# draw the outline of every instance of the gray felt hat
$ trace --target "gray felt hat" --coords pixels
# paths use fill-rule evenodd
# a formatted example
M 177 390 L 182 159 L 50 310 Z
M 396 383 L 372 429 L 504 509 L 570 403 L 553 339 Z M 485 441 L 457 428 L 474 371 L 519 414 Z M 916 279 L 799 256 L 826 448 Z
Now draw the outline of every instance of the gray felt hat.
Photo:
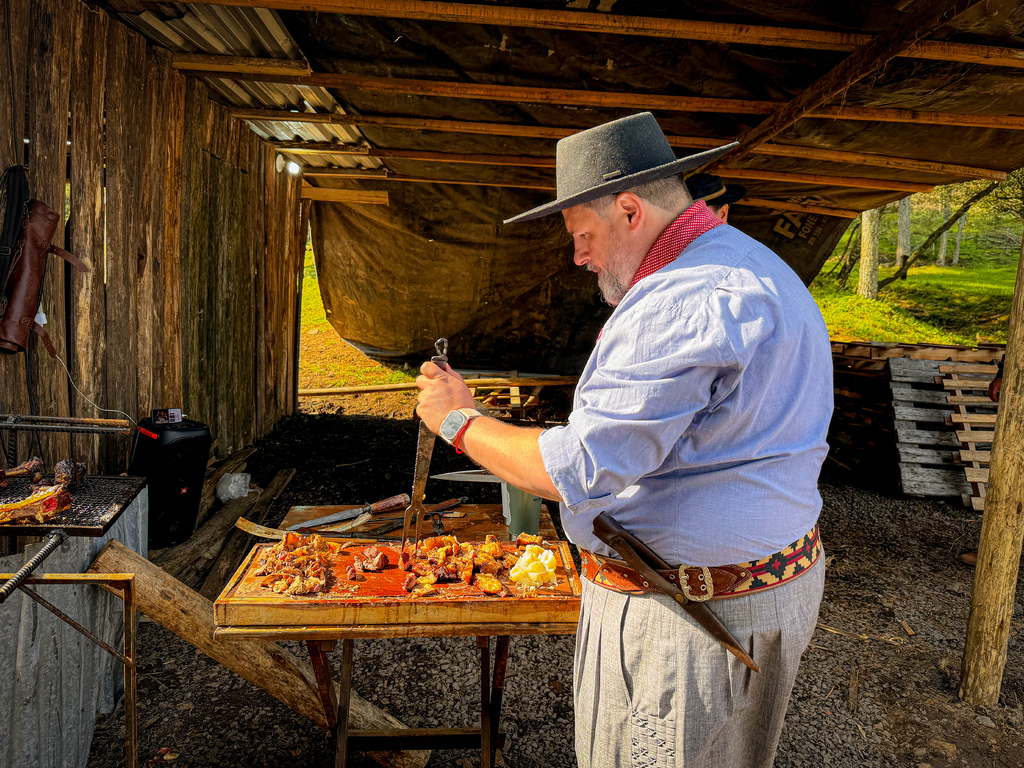
M 650 112 L 644 112 L 597 126 L 559 140 L 556 147 L 556 189 L 557 199 L 506 220 L 506 224 L 534 219 L 626 190 L 662 178 L 686 172 L 712 161 L 739 145 L 735 142 L 682 158 L 677 158 L 655 118 Z

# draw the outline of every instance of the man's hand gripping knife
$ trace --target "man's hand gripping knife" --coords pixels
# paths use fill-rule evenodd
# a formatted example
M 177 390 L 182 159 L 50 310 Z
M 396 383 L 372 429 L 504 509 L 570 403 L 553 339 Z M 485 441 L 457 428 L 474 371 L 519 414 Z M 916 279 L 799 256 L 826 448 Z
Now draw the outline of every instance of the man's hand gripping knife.
M 477 463 L 511 485 L 538 496 L 557 501 L 562 500 L 543 464 L 538 439 L 543 430 L 514 426 L 488 417 L 483 416 L 469 420 L 453 444 Z M 450 412 L 465 408 L 476 408 L 472 394 L 460 375 L 449 366 L 443 369 L 433 362 L 426 362 L 421 367 L 416 383 L 420 391 L 416 413 L 435 434 L 440 434 L 441 425 Z

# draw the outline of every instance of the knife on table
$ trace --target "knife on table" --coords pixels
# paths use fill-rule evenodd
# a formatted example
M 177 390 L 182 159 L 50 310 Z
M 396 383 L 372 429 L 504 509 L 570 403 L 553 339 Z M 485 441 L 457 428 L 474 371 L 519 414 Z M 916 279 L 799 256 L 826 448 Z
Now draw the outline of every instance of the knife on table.
M 409 494 L 399 494 L 377 502 L 357 508 L 337 512 L 311 520 L 298 523 L 288 527 L 287 531 L 296 531 L 306 528 L 313 528 L 356 518 L 366 513 L 375 514 L 395 510 L 410 503 Z
M 760 668 L 743 649 L 729 631 L 704 603 L 688 600 L 682 590 L 659 574 L 658 570 L 673 570 L 670 565 L 606 513 L 602 512 L 594 520 L 594 534 L 619 554 L 632 568 L 661 592 L 675 600 L 696 622 L 729 651 L 753 671 L 760 672 Z

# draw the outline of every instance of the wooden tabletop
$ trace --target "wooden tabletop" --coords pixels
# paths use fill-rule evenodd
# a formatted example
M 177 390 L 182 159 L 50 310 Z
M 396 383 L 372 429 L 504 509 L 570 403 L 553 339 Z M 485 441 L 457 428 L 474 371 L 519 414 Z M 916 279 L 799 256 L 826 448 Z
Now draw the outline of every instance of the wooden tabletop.
M 509 540 L 508 528 L 504 523 L 501 504 L 465 504 L 449 511 L 456 513 L 465 512 L 465 516 L 460 518 L 444 517 L 445 532 L 456 536 L 463 541 L 483 541 L 489 533 L 504 541 Z M 340 511 L 355 508 L 362 505 L 314 505 L 310 506 L 293 506 L 279 527 L 284 528 Z M 555 541 L 558 535 L 546 505 L 541 506 L 539 533 L 546 540 Z M 386 519 L 402 518 L 402 510 L 374 515 L 370 521 L 352 530 L 369 531 L 381 525 Z M 425 520 L 421 527 L 421 536 L 432 536 L 430 521 Z M 402 536 L 400 527 L 395 533 L 388 535 L 398 537 Z
M 304 640 L 313 640 L 390 637 L 545 634 L 575 634 L 579 608 L 578 579 L 565 543 L 560 543 L 571 580 L 577 586 L 572 591 L 577 594 L 562 609 L 550 614 L 539 613 L 532 615 L 523 607 L 531 607 L 532 600 L 519 606 L 505 621 L 487 621 L 480 611 L 481 622 L 466 618 L 442 623 L 428 621 L 369 623 L 316 624 L 312 611 L 303 614 L 301 626 L 290 620 L 254 626 L 248 621 L 238 623 L 226 615 L 221 616 L 214 634 L 219 637 Z M 482 541 L 487 534 L 493 534 L 501 540 L 508 540 L 508 529 L 503 520 L 501 505 L 475 505 L 465 504 L 451 511 L 466 512 L 462 518 L 444 518 L 446 532 L 453 534 L 463 541 Z M 280 526 L 285 527 L 360 505 L 293 506 Z M 556 540 L 557 534 L 546 507 L 542 506 L 539 533 L 548 541 Z M 238 582 L 251 558 L 250 554 L 217 602 L 216 610 L 224 612 L 225 604 L 231 602 L 226 596 Z M 372 529 L 388 518 L 401 518 L 401 511 L 376 514 L 370 522 L 354 530 Z M 429 522 L 423 524 L 429 536 Z

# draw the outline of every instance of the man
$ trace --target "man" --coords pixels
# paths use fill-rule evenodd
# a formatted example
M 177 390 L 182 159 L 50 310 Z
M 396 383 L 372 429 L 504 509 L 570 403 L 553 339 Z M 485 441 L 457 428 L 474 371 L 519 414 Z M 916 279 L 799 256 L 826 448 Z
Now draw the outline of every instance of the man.
M 726 185 L 720 177 L 710 174 L 698 173 L 686 178 L 687 189 L 694 202 L 704 201 L 712 212 L 724 223 L 728 223 L 730 206 L 745 197 L 747 192 L 746 188 L 740 185 Z
M 560 502 L 561 520 L 570 539 L 581 548 L 585 574 L 574 673 L 577 760 L 581 768 L 639 765 L 692 767 L 771 768 L 799 660 L 814 630 L 825 575 L 815 527 L 821 504 L 817 483 L 832 406 L 831 353 L 825 324 L 800 279 L 773 252 L 712 216 L 703 202 L 693 203 L 678 175 L 713 160 L 736 145 L 677 160 L 652 115 L 644 112 L 561 139 L 556 152 L 557 200 L 509 220 L 519 221 L 560 211 L 575 243 L 575 263 L 595 273 L 604 298 L 615 307 L 580 378 L 567 426 L 544 430 L 517 427 L 475 414 L 471 394 L 458 376 L 427 362 L 421 369 L 418 412 L 428 426 L 514 487 Z M 683 565 L 690 597 L 705 598 L 713 582 L 715 595 L 708 605 L 762 670 L 754 674 L 720 645 L 668 596 L 651 590 L 593 534 L 593 519 L 603 510 L 672 565 Z M 754 579 L 726 575 L 750 570 Z

